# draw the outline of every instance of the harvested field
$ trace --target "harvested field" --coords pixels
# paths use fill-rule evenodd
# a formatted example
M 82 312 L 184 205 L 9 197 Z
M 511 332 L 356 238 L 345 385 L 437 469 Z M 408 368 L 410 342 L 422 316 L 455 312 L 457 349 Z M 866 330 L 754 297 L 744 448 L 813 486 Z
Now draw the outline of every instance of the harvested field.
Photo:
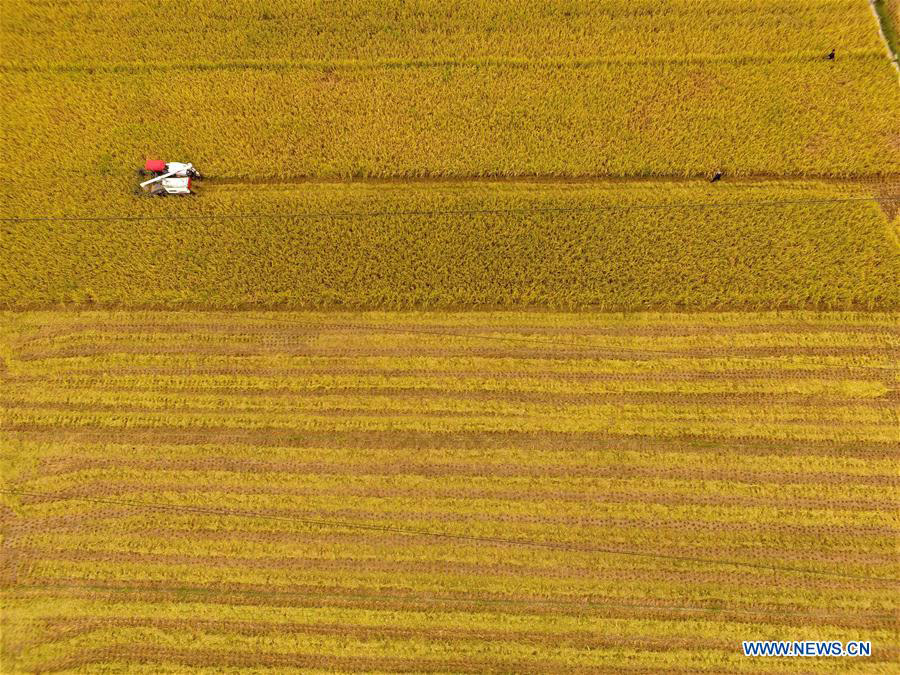
M 898 406 L 900 328 L 894 315 L 789 313 L 744 314 L 348 313 L 33 312 L 2 315 L 0 421 L 3 468 L 3 660 L 14 672 L 76 668 L 159 672 L 250 667 L 437 672 L 561 672 L 615 669 L 884 671 L 897 660 Z M 871 639 L 875 653 L 868 660 L 754 660 L 738 655 L 741 639 Z

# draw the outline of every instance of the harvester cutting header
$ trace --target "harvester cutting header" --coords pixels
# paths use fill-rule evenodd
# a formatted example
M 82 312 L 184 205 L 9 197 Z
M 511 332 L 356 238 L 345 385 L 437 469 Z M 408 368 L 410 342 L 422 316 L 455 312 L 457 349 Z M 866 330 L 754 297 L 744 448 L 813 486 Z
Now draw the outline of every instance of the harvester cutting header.
M 190 163 L 170 162 L 166 163 L 160 160 L 147 160 L 143 169 L 137 170 L 140 177 L 151 176 L 151 178 L 140 183 L 140 190 L 149 196 L 190 195 L 196 194 L 192 191 L 192 179 L 202 180 L 202 175 Z

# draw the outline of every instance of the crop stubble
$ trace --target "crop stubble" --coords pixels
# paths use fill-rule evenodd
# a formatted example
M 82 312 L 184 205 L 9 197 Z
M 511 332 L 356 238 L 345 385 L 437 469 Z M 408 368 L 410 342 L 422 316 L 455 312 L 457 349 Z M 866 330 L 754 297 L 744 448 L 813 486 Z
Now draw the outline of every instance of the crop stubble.
M 871 639 L 882 667 L 899 654 L 893 632 L 896 523 L 896 354 L 898 335 L 895 317 L 875 314 L 646 315 L 476 314 L 354 314 L 56 313 L 4 314 L 4 488 L 36 496 L 4 495 L 4 658 L 24 669 L 105 665 L 167 670 L 247 664 L 459 671 L 463 667 L 566 670 L 617 666 L 742 668 L 735 646 L 748 637 Z M 369 371 L 381 384 L 342 378 L 338 390 L 321 370 Z M 169 375 L 141 375 L 128 366 L 156 356 Z M 220 348 L 237 372 L 206 373 Z M 747 353 L 753 343 L 788 350 L 783 357 Z M 587 392 L 565 376 L 574 367 L 595 383 Z M 715 398 L 733 386 L 753 393 L 749 399 Z M 379 419 L 375 432 L 354 432 L 358 418 Z M 169 420 L 149 429 L 146 415 L 166 409 Z M 497 368 L 508 373 L 498 389 L 487 386 Z M 515 420 L 515 431 L 491 430 L 504 419 Z M 466 356 L 466 346 L 491 349 L 490 355 Z M 609 408 L 601 403 L 610 391 L 621 397 Z M 569 420 L 567 430 L 554 430 L 556 416 Z M 515 398 L 516 391 L 537 393 L 537 400 Z M 649 369 L 661 377 L 634 379 Z M 303 431 L 312 418 L 320 431 Z

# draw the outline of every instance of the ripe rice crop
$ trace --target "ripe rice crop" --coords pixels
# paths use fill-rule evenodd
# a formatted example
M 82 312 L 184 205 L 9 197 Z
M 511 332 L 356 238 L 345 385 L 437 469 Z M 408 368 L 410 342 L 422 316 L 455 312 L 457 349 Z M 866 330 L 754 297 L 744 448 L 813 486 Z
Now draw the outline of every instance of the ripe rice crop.
M 829 62 L 817 55 L 779 61 L 743 58 L 571 63 L 540 62 L 359 65 L 186 64 L 168 69 L 149 64 L 117 68 L 6 70 L 0 76 L 6 151 L 2 166 L 16 193 L 45 185 L 52 175 L 131 176 L 147 154 L 188 158 L 217 178 L 548 176 L 697 176 L 722 168 L 731 175 L 883 175 L 900 173 L 900 89 L 882 50 Z
M 739 655 L 741 639 L 871 639 L 875 653 L 852 665 L 886 671 L 900 654 L 896 631 L 897 444 L 898 325 L 896 314 L 814 313 L 717 314 L 395 313 L 26 312 L 0 314 L 0 446 L 2 450 L 3 670 L 25 672 L 71 669 L 177 672 L 192 668 L 560 672 L 570 670 L 691 668 L 721 671 L 842 672 L 844 660 L 749 661 Z
M 185 672 L 300 671 L 567 673 L 616 671 L 803 672 L 888 671 L 900 658 L 897 628 L 900 309 L 900 88 L 864 0 L 351 0 L 209 0 L 165 3 L 0 0 L 0 602 L 0 671 Z M 134 196 L 135 170 L 148 156 L 194 162 L 207 176 L 196 198 L 153 200 Z M 741 640 L 872 640 L 874 655 L 866 659 L 751 660 L 740 656 Z M 714 185 L 695 179 L 719 169 L 727 179 Z
M 212 62 L 243 60 L 342 60 L 490 58 L 602 58 L 612 56 L 661 57 L 742 53 L 822 53 L 838 46 L 842 51 L 882 49 L 872 18 L 864 3 L 854 0 L 624 0 L 550 2 L 534 0 L 499 3 L 488 0 L 393 2 L 389 0 L 360 0 L 338 4 L 325 0 L 246 0 L 237 4 L 228 0 L 204 0 L 201 11 L 195 3 L 169 3 L 164 12 L 152 4 L 110 3 L 102 8 L 90 0 L 75 0 L 49 4 L 26 0 L 3 0 L 4 61 L 22 65 L 37 63 L 105 63 Z
M 158 202 L 124 195 L 112 199 L 114 212 L 130 214 L 131 220 L 4 222 L 0 261 L 0 305 L 18 308 L 70 303 L 157 307 L 411 307 L 498 306 L 591 307 L 603 309 L 680 308 L 897 308 L 900 304 L 896 282 L 900 261 L 884 211 L 873 201 L 834 201 L 865 196 L 859 189 L 809 182 L 761 184 L 600 184 L 504 183 L 211 185 L 198 200 Z M 58 210 L 79 209 L 87 216 L 110 213 L 92 205 L 108 198 L 100 189 L 96 195 L 55 205 Z M 24 216 L 34 212 L 19 201 Z M 285 217 L 252 217 L 261 213 Z

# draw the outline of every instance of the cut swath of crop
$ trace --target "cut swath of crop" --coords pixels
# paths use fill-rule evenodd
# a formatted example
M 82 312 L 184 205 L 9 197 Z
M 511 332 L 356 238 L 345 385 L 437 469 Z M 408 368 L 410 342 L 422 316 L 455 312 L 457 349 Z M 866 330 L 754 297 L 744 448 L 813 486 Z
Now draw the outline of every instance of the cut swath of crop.
M 900 334 L 894 314 L 785 312 L 760 314 L 350 313 L 96 312 L 2 314 L 3 549 L 4 663 L 20 670 L 89 667 L 132 670 L 269 664 L 275 667 L 428 668 L 477 664 L 479 668 L 612 668 L 626 655 L 635 667 L 661 669 L 674 666 L 741 669 L 733 650 L 750 630 L 775 639 L 870 639 L 880 647 L 871 664 L 885 668 L 899 653 L 894 632 L 896 559 L 896 354 Z

